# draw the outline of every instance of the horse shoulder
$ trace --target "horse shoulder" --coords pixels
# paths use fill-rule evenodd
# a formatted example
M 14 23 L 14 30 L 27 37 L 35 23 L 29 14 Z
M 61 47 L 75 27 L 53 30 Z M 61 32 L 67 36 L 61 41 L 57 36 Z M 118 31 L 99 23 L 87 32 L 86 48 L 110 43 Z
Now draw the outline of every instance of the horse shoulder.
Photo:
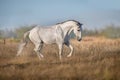
M 64 33 L 61 27 L 60 26 L 56 26 L 56 37 L 57 41 L 62 42 L 64 42 Z
M 57 35 L 61 36 L 63 38 L 64 37 L 64 33 L 61 27 L 59 25 L 58 27 L 57 25 L 56 30 Z

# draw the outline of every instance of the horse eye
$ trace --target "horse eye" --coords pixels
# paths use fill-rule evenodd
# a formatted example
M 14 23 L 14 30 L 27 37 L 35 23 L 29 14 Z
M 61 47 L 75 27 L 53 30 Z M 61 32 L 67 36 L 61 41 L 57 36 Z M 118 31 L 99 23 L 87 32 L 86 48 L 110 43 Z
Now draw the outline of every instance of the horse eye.
M 76 30 L 79 31 L 81 30 Z

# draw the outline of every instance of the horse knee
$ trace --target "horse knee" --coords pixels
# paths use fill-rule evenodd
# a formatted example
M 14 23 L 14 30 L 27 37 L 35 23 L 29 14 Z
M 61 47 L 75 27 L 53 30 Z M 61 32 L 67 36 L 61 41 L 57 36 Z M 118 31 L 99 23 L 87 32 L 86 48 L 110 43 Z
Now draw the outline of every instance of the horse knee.
M 39 52 L 39 49 L 38 48 L 34 48 L 35 53 L 36 52 Z

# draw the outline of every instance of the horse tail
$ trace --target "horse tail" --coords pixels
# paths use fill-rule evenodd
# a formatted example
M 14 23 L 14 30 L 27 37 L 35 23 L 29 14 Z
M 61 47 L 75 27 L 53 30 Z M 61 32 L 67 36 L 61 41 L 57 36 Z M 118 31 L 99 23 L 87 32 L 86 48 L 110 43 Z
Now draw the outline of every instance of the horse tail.
M 25 33 L 24 34 L 23 39 L 22 39 L 20 44 L 19 45 L 17 53 L 17 55 L 18 57 L 21 53 L 23 49 L 27 44 L 29 39 L 28 38 L 30 31 L 29 31 Z

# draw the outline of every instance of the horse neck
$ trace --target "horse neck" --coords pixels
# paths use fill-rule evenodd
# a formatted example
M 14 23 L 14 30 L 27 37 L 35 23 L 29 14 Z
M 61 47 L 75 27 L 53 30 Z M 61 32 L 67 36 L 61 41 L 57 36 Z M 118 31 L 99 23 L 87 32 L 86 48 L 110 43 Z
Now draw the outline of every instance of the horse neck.
M 64 36 L 69 35 L 70 35 L 70 34 L 73 29 L 74 28 L 70 25 L 62 25 L 62 27 L 61 27 L 64 33 Z

